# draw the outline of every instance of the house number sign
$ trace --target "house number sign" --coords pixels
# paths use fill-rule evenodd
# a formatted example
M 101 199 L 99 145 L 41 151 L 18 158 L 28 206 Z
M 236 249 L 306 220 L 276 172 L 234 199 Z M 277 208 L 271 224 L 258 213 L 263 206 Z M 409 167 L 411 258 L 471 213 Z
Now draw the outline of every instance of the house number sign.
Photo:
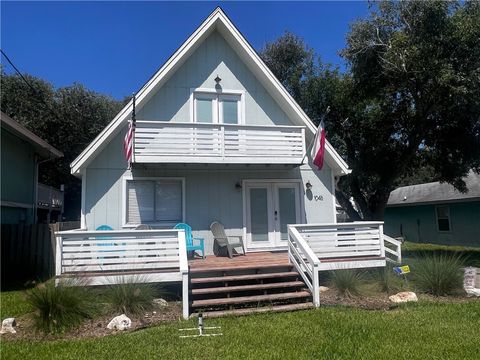
M 323 196 L 321 195 L 315 195 L 314 197 L 315 201 L 323 201 Z

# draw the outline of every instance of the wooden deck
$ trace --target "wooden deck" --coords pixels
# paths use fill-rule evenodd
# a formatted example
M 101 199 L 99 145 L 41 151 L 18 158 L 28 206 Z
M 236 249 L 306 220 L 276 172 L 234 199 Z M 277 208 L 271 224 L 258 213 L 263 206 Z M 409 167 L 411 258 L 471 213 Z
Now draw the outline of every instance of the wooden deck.
M 227 257 L 208 256 L 204 259 L 199 259 L 189 260 L 189 273 L 197 273 L 211 271 L 227 271 L 247 269 L 255 268 L 258 269 L 276 267 L 287 267 L 291 265 L 289 262 L 287 252 L 252 252 L 245 255 L 238 255 L 231 259 Z

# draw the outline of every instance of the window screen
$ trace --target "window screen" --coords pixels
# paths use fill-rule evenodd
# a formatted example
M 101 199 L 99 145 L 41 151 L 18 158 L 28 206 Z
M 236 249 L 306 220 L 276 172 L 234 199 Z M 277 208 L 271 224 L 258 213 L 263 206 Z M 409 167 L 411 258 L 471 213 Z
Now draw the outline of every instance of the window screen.
M 441 231 L 450 231 L 450 227 L 449 208 L 448 206 L 437 206 L 436 210 L 437 216 L 438 230 Z
M 237 124 L 239 123 L 238 118 L 238 101 L 236 100 L 223 100 L 223 123 L 230 124 Z
M 197 122 L 206 123 L 213 123 L 213 119 L 212 104 L 213 100 L 212 99 L 204 98 L 197 98 L 196 101 L 196 120 Z
M 182 184 L 182 180 L 127 180 L 127 209 L 126 220 L 128 224 L 157 223 L 174 223 L 181 222 L 183 217 Z

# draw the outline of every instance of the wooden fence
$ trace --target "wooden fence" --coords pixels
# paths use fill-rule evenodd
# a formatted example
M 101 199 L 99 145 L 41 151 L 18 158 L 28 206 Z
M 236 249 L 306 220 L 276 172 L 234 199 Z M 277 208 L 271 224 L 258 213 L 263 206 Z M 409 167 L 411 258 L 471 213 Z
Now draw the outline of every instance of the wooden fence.
M 20 225 L 2 224 L 0 241 L 1 247 L 1 274 L 2 288 L 32 280 L 41 280 L 49 278 L 55 274 L 55 238 L 52 233 L 55 231 L 73 229 L 79 227 L 79 222 L 66 222 L 68 223 Z

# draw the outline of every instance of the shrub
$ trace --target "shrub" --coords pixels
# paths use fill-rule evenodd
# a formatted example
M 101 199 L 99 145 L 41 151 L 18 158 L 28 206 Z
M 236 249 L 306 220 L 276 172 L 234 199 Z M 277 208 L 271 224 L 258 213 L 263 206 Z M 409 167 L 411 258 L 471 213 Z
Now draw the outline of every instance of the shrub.
M 348 297 L 360 295 L 361 289 L 365 282 L 364 274 L 358 271 L 354 270 L 346 269 L 336 270 L 332 272 L 330 280 L 330 285 L 336 289 L 339 295 Z
M 55 282 L 52 280 L 40 284 L 30 290 L 26 294 L 27 301 L 35 310 L 34 318 L 36 328 L 46 333 L 58 333 L 79 325 L 84 320 L 93 316 L 95 312 L 95 308 L 90 296 L 84 286 L 77 286 L 82 284 L 74 283 L 74 280 L 66 281 L 55 287 Z
M 375 269 L 375 272 L 373 273 L 374 279 L 377 283 L 378 287 L 380 291 L 388 293 L 388 294 L 402 290 L 405 286 L 402 279 L 397 275 L 393 271 L 393 267 L 388 265 L 383 268 Z
M 109 303 L 111 310 L 127 314 L 138 314 L 150 310 L 153 306 L 153 299 L 161 293 L 151 284 L 145 283 L 141 283 L 141 280 L 137 279 L 131 281 L 127 281 L 122 279 L 117 284 L 108 286 L 105 292 L 106 302 Z
M 417 260 L 413 269 L 413 279 L 419 290 L 437 296 L 453 294 L 462 287 L 463 277 L 461 270 L 463 263 L 461 256 L 454 254 L 444 254 L 440 253 L 426 256 Z

